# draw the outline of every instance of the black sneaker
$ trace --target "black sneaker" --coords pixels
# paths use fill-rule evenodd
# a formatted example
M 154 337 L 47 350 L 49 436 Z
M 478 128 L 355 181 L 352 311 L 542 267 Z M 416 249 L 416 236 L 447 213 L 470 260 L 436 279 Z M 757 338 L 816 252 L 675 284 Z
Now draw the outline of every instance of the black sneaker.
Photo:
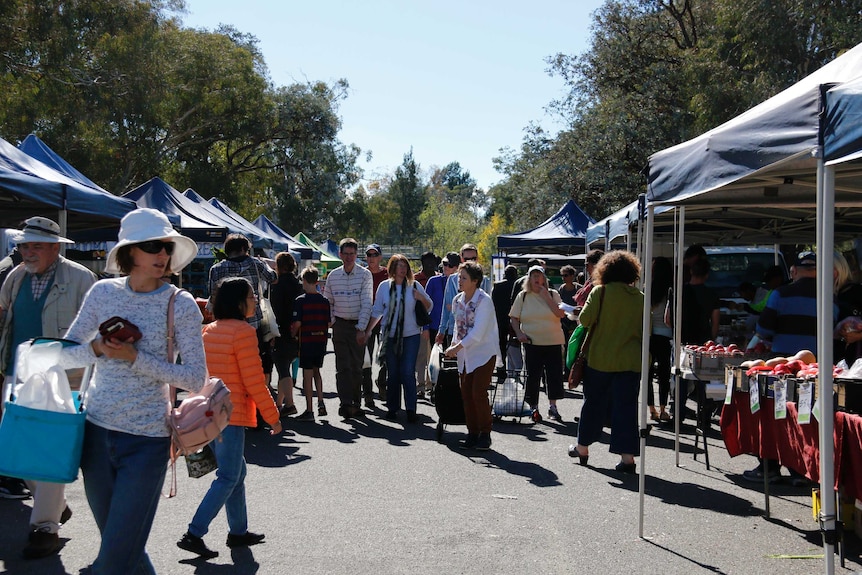
M 17 478 L 3 477 L 0 481 L 0 499 L 21 500 L 29 499 L 31 496 L 23 481 Z
M 71 519 L 72 515 L 72 510 L 67 504 L 61 514 L 59 522 L 61 525 L 67 523 Z
M 26 559 L 34 559 L 46 557 L 55 553 L 60 550 L 60 544 L 58 534 L 42 530 L 35 530 L 30 532 L 27 545 L 23 550 L 22 556 Z
M 245 534 L 238 535 L 230 534 L 227 537 L 226 545 L 231 548 L 255 545 L 263 542 L 265 535 L 263 534 L 258 534 L 247 531 Z
M 318 416 L 322 417 L 327 416 L 327 411 L 325 406 L 323 403 L 319 403 L 321 404 L 318 404 Z
M 492 441 L 491 438 L 490 433 L 480 433 L 476 442 L 475 449 L 479 451 L 487 451 L 491 449 L 491 445 Z
M 205 559 L 209 559 L 217 557 L 219 555 L 218 551 L 212 550 L 207 547 L 202 538 L 189 534 L 191 533 L 186 532 L 181 539 L 177 542 L 177 546 L 182 549 L 196 554 Z
M 294 405 L 283 405 L 280 411 L 280 417 L 286 417 L 297 414 L 299 409 Z
M 294 419 L 298 421 L 314 421 L 315 419 L 313 411 L 310 410 L 306 410 L 300 415 L 295 418 Z
M 466 450 L 473 449 L 476 447 L 478 440 L 478 434 L 469 434 L 468 432 L 467 438 L 459 443 L 459 448 Z

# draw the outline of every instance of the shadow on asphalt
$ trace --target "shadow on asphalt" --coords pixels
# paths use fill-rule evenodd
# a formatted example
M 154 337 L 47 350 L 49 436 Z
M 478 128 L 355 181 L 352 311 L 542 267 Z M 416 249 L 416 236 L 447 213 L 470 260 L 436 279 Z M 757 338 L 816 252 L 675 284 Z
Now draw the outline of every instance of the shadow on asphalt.
M 234 548 L 230 550 L 232 564 L 216 564 L 210 563 L 206 560 L 199 557 L 180 560 L 179 563 L 195 566 L 195 575 L 221 575 L 234 574 L 253 575 L 259 571 L 260 565 L 255 559 L 253 553 L 252 548 L 246 547 L 241 548 Z
M 24 547 L 27 543 L 27 536 L 30 530 L 29 521 L 31 510 L 30 501 L 16 500 L 5 500 L 0 500 L 0 524 L 3 528 L 0 532 L 0 562 L 4 567 L 6 573 L 14 573 L 19 569 L 23 570 L 25 561 L 29 564 L 33 562 L 23 559 L 21 554 Z M 55 554 L 39 560 L 41 572 L 47 574 L 64 574 L 68 572 L 63 565 L 61 555 Z M 69 541 L 69 537 L 63 537 L 61 532 L 60 541 L 61 545 L 65 545 Z
M 668 481 L 659 477 L 647 474 L 645 481 L 645 495 L 662 500 L 665 504 L 696 509 L 707 509 L 724 514 L 746 517 L 761 515 L 761 511 L 754 506 L 751 501 L 734 495 L 693 483 Z M 639 476 L 619 473 L 612 469 L 604 469 L 591 467 L 589 468 L 616 481 L 608 483 L 615 487 L 635 492 L 639 489 Z
M 459 449 L 459 441 L 467 435 L 462 433 L 448 437 L 444 436 L 442 443 L 453 452 L 468 458 L 475 462 L 490 468 L 496 468 L 513 475 L 524 477 L 533 485 L 540 487 L 552 487 L 562 485 L 557 474 L 535 463 L 531 462 L 512 460 L 505 455 L 496 451 L 492 447 L 490 451 L 463 450 Z

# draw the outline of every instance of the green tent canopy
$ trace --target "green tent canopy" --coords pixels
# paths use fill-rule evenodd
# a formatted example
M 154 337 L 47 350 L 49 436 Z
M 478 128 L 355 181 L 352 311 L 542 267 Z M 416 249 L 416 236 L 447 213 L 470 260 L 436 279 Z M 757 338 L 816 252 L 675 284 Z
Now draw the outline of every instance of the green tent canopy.
M 320 264 L 326 274 L 327 274 L 332 270 L 342 265 L 341 259 L 327 252 L 309 238 L 302 232 L 298 232 L 300 233 L 294 234 L 294 238 L 301 243 L 311 248 L 320 252 Z

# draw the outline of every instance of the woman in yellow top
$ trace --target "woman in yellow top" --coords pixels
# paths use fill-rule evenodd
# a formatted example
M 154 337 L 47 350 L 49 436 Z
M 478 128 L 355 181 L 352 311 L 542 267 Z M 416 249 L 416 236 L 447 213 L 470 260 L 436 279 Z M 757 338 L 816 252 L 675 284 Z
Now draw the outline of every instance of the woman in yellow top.
M 587 465 L 589 446 L 601 437 L 603 425 L 610 408 L 611 418 L 610 452 L 620 454 L 621 460 L 615 469 L 620 472 L 634 474 L 636 470 L 634 457 L 639 453 L 637 410 L 641 370 L 642 321 L 645 295 L 635 286 L 640 274 L 640 264 L 632 253 L 625 251 L 613 251 L 604 255 L 596 266 L 592 279 L 596 285 L 591 291 L 579 317 L 581 323 L 593 332 L 587 355 L 583 381 L 584 402 L 579 423 L 577 445 L 570 446 L 568 455 L 579 458 L 581 465 Z
M 542 266 L 532 266 L 528 272 L 528 279 L 523 284 L 523 291 L 516 296 L 509 314 L 512 327 L 519 342 L 523 343 L 525 348 L 525 364 L 527 372 L 525 400 L 531 408 L 533 421 L 538 422 L 543 419 L 538 409 L 539 383 L 544 372 L 546 380 L 546 387 L 550 405 L 548 415 L 557 421 L 562 421 L 557 406 L 557 400 L 564 398 L 563 379 L 563 365 L 562 346 L 565 342 L 560 320 L 566 313 L 560 308 L 561 298 L 557 290 L 550 289 Z

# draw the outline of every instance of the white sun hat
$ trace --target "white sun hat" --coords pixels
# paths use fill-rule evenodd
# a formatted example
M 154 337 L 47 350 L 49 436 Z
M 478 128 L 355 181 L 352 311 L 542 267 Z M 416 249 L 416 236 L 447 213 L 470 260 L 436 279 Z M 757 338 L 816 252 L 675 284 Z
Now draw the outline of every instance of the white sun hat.
M 24 228 L 13 235 L 14 240 L 17 244 L 28 243 L 74 243 L 73 241 L 64 237 L 60 236 L 60 228 L 58 224 L 52 220 L 41 216 L 35 216 L 24 221 Z
M 113 274 L 121 273 L 117 261 L 117 252 L 122 247 L 154 240 L 169 240 L 174 242 L 175 248 L 170 260 L 170 268 L 174 273 L 178 273 L 196 257 L 198 249 L 194 241 L 174 230 L 166 216 L 160 212 L 149 208 L 139 208 L 128 213 L 122 219 L 118 237 L 119 241 L 110 251 L 107 257 L 106 272 Z

